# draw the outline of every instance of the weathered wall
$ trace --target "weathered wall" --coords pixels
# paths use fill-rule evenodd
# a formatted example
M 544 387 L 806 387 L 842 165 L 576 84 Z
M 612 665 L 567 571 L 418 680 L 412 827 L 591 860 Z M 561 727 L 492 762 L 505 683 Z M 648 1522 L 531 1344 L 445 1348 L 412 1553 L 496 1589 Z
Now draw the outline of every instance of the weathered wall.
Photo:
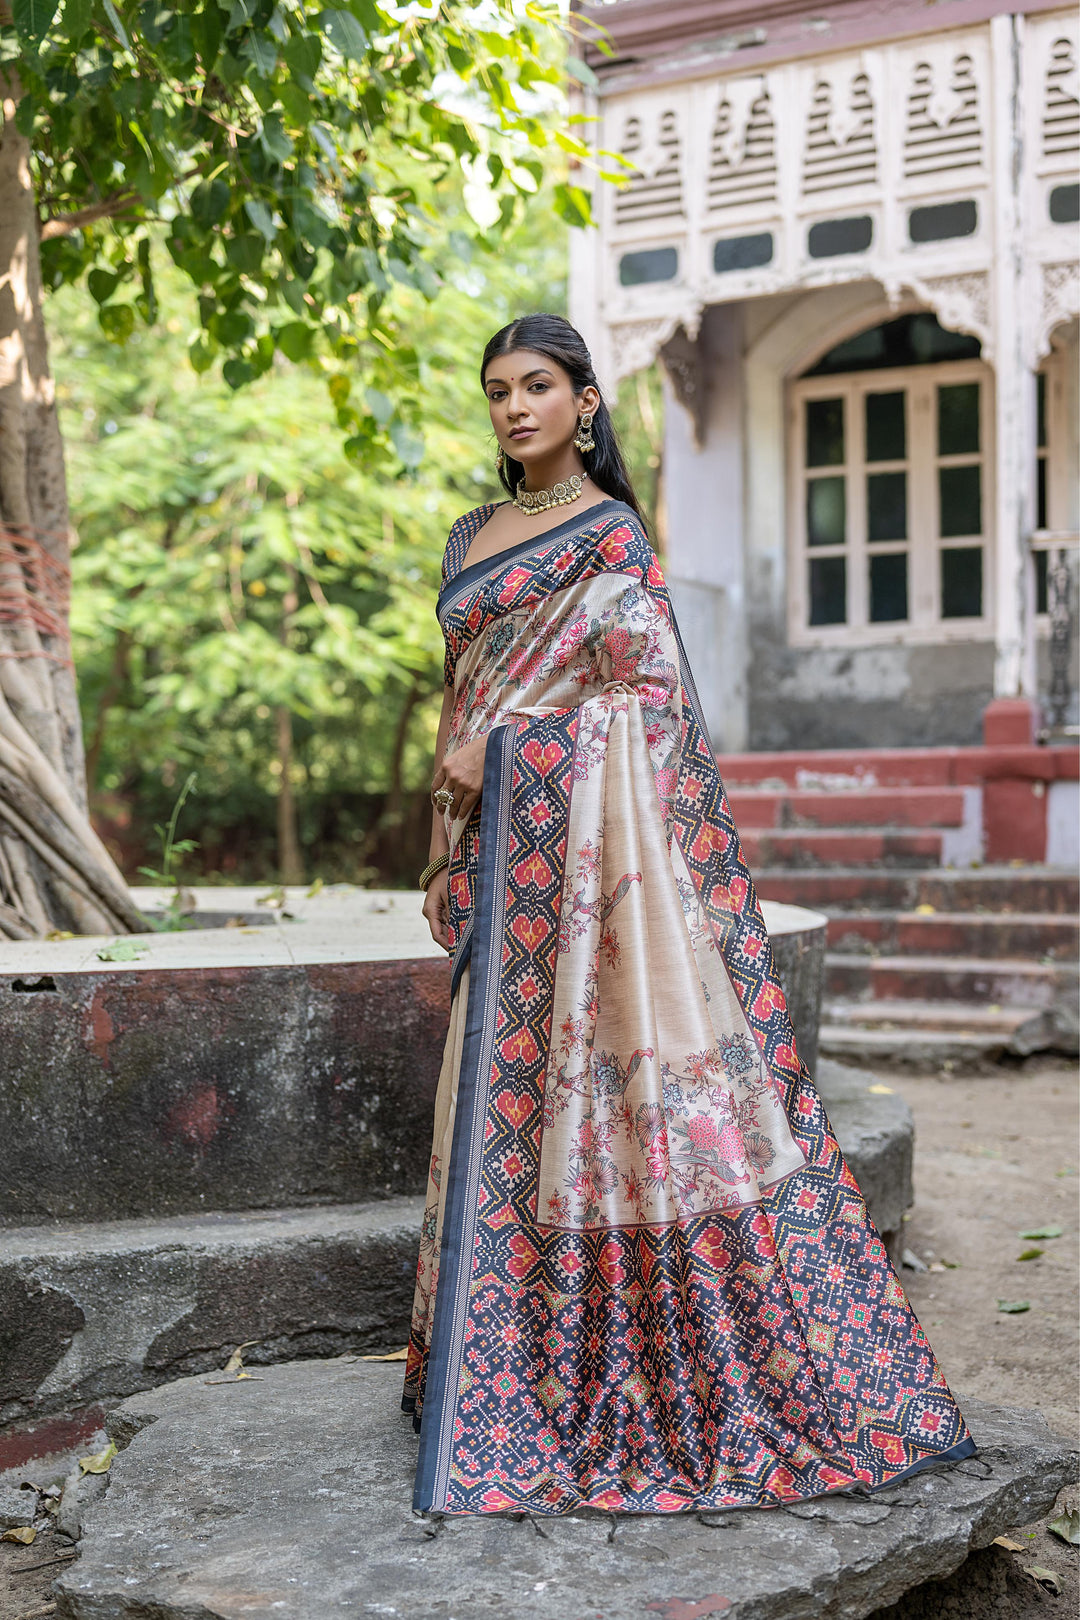
M 440 958 L 403 962 L 56 974 L 51 981 L 0 976 L 0 1015 L 5 1038 L 0 1089 L 0 1226 L 70 1217 L 90 1219 L 360 1200 L 423 1190 L 431 1138 L 416 1129 L 418 1098 L 425 1118 L 431 1116 L 448 1016 L 449 968 Z M 31 993 L 17 985 L 52 984 Z

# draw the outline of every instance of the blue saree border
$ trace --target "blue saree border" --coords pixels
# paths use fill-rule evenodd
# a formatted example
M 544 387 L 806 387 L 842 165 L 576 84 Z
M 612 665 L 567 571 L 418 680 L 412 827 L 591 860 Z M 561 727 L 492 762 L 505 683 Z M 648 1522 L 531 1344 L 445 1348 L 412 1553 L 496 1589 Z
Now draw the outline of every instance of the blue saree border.
M 496 1031 L 509 848 L 509 804 L 517 728 L 504 725 L 490 734 L 485 756 L 469 992 L 444 1213 L 433 1326 L 427 1366 L 413 1507 L 419 1511 L 438 1510 L 448 1494 L 453 1432 L 460 1380 L 477 1221 L 480 1169 Z

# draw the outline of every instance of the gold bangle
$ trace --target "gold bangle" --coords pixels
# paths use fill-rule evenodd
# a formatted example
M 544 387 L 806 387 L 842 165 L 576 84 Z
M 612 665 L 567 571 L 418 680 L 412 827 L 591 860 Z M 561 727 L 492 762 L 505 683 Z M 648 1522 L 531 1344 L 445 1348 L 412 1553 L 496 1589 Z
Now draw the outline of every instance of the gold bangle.
M 444 867 L 449 865 L 450 857 L 449 853 L 445 852 L 430 862 L 421 873 L 419 879 L 419 888 L 425 892 L 432 878 Z

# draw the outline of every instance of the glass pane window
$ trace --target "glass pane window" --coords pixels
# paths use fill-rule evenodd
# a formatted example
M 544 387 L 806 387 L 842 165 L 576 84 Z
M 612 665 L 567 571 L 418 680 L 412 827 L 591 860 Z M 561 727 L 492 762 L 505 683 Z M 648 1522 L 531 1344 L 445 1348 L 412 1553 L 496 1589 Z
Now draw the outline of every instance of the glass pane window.
M 975 465 L 938 467 L 940 533 L 942 537 L 954 537 L 980 535 L 982 531 L 981 465 Z
M 870 606 L 869 613 L 870 622 L 890 622 L 903 621 L 908 618 L 908 560 L 906 552 L 872 555 L 869 560 Z
M 980 385 L 975 382 L 939 386 L 937 390 L 938 406 L 938 455 L 943 456 L 978 453 L 980 449 Z
M 844 403 L 842 398 L 807 401 L 805 414 L 806 434 L 806 465 L 810 467 L 844 465 L 845 459 Z
M 907 539 L 907 473 L 901 472 L 871 473 L 867 478 L 867 536 L 869 543 Z
M 806 511 L 807 541 L 809 545 L 844 545 L 846 536 L 846 479 L 842 476 L 829 476 L 809 480 L 807 484 Z
M 867 462 L 902 460 L 906 457 L 906 434 L 905 391 L 867 394 L 865 401 L 866 454 Z
M 846 601 L 846 558 L 841 557 L 814 558 L 809 561 L 809 594 L 810 602 L 809 621 L 812 626 L 845 623 L 847 618 Z
M 982 617 L 983 580 L 982 547 L 959 548 L 943 548 L 941 552 L 941 617 L 947 619 Z

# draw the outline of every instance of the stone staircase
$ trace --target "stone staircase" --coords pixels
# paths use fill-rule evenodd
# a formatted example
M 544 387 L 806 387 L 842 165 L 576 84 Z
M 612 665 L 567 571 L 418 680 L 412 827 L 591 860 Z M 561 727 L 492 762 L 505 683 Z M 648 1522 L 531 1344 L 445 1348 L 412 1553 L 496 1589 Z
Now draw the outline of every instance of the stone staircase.
M 1075 1050 L 1079 883 L 1076 872 L 1016 859 L 979 864 L 987 841 L 1001 844 L 1001 828 L 986 837 L 986 781 L 1002 770 L 1001 749 L 902 750 L 769 753 L 720 756 L 719 765 L 761 898 L 814 908 L 829 917 L 825 1004 L 820 1043 L 821 1054 L 853 1062 L 960 1068 L 1047 1048 Z M 1046 784 L 1024 759 L 1029 797 Z M 1052 757 L 1047 775 L 1068 774 L 1071 762 Z

